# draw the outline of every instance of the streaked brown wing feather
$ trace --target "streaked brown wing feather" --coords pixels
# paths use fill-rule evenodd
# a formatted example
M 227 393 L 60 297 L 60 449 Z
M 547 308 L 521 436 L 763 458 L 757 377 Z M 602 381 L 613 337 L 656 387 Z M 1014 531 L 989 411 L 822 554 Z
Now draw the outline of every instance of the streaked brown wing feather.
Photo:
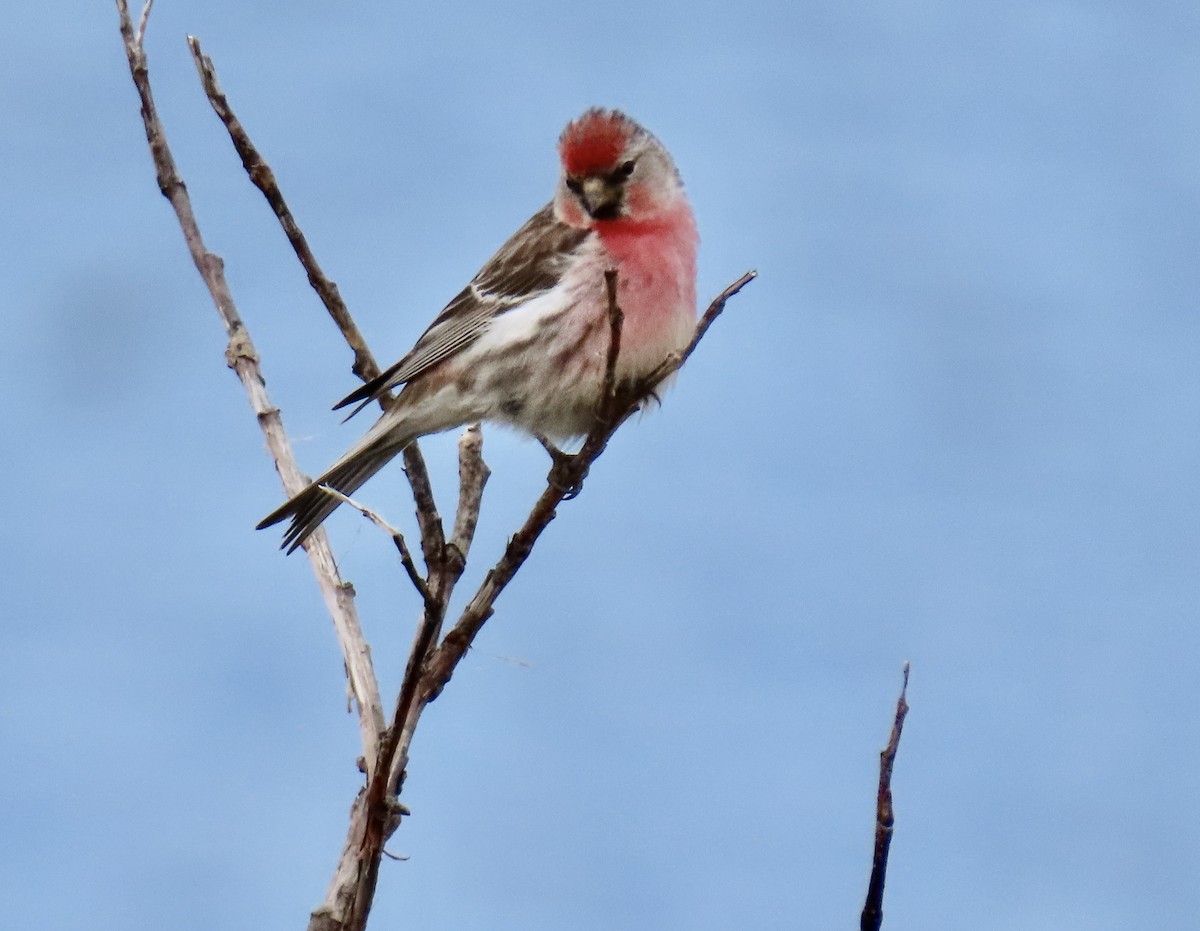
M 552 289 L 560 278 L 567 260 L 591 233 L 562 223 L 555 217 L 552 202 L 532 216 L 479 271 L 470 284 L 445 307 L 406 356 L 375 378 L 342 399 L 334 409 L 361 402 L 350 416 L 388 390 L 411 380 L 446 358 L 462 350 L 481 335 L 492 319 Z

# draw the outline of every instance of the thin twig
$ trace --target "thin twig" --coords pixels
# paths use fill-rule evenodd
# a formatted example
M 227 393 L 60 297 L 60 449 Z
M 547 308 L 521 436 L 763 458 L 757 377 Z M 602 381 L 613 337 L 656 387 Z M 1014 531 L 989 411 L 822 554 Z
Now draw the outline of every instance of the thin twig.
M 882 903 L 890 844 L 894 829 L 894 815 L 891 785 L 892 773 L 905 718 L 909 709 L 906 697 L 910 666 L 906 661 L 903 667 L 903 682 L 888 743 L 880 755 L 880 775 L 877 795 L 876 822 L 873 862 L 867 895 L 860 921 L 860 931 L 880 931 L 883 916 Z
M 213 109 L 225 127 L 251 181 L 262 193 L 275 214 L 307 276 L 310 283 L 354 354 L 353 372 L 365 382 L 379 375 L 379 367 L 343 300 L 336 284 L 325 275 L 287 203 L 271 169 L 252 142 L 221 88 L 212 59 L 204 54 L 198 37 L 188 36 L 188 43 L 206 95 Z M 434 499 L 426 465 L 418 445 L 412 442 L 403 452 L 404 468 L 413 492 L 424 558 L 431 574 L 441 556 L 444 544 L 444 532 Z M 382 392 L 380 406 L 386 411 L 395 400 L 390 392 Z
M 423 555 L 431 581 L 441 572 L 445 548 L 444 527 L 438 511 L 426 465 L 417 443 L 414 441 L 404 448 L 402 454 L 405 474 L 413 494 Z
M 135 43 L 138 48 L 142 49 L 149 16 L 153 5 L 153 0 L 146 0 L 139 22 L 135 39 Z
M 618 270 L 611 267 L 604 272 L 607 301 L 607 312 L 610 330 L 610 335 L 601 392 L 601 399 L 596 411 L 602 425 L 611 416 L 613 406 L 616 401 L 616 367 L 620 350 L 623 330 L 624 314 L 618 303 Z
M 226 357 L 247 392 L 287 495 L 296 494 L 308 482 L 296 464 L 278 409 L 270 402 L 256 349 L 234 303 L 225 275 L 223 259 L 206 249 L 185 185 L 174 162 L 152 95 L 143 43 L 151 5 L 146 3 L 135 34 L 126 0 L 116 0 L 121 32 L 132 78 L 140 98 L 142 118 L 160 190 L 171 203 L 195 264 L 208 289 L 228 335 Z M 317 581 L 337 631 L 351 690 L 358 707 L 364 758 L 369 769 L 374 765 L 379 734 L 383 729 L 382 703 L 354 603 L 352 588 L 340 579 L 326 535 L 313 534 L 306 547 Z
M 402 533 L 386 521 L 376 512 L 331 486 L 322 484 L 321 490 L 358 511 L 375 525 L 389 534 L 400 555 L 401 562 L 411 582 L 421 596 L 427 607 L 433 603 L 434 597 L 426 582 L 417 569 Z
M 309 283 L 322 301 L 354 354 L 353 372 L 366 382 L 381 371 L 340 295 L 337 285 L 325 275 L 285 200 L 272 171 L 250 139 L 245 129 L 233 111 L 221 87 L 211 58 L 204 54 L 199 39 L 188 35 L 188 43 L 208 100 L 225 127 L 251 181 L 262 193 L 270 205 L 308 276 Z
M 653 386 L 680 369 L 691 356 L 717 317 L 723 312 L 728 301 L 758 276 L 757 270 L 749 270 L 738 279 L 725 288 L 712 302 L 698 323 L 689 344 L 680 353 L 671 355 L 645 380 Z

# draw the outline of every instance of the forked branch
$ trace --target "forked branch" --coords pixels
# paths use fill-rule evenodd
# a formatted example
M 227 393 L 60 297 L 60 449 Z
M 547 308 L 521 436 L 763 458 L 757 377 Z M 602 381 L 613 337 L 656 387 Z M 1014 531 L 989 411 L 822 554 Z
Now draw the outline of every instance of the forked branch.
M 270 402 L 257 352 L 236 307 L 224 273 L 224 261 L 206 248 L 185 186 L 174 161 L 153 99 L 143 44 L 151 5 L 147 2 L 135 34 L 126 0 L 116 0 L 121 32 L 132 78 L 141 102 L 141 114 L 160 190 L 173 207 L 190 253 L 224 325 L 228 338 L 226 359 L 244 387 L 288 496 L 295 494 L 308 483 L 295 461 L 279 410 Z M 321 531 L 311 537 L 306 549 L 342 649 L 350 688 L 357 705 L 364 758 L 372 762 L 383 725 L 382 705 L 369 653 L 357 616 L 352 589 L 341 580 L 325 532 Z

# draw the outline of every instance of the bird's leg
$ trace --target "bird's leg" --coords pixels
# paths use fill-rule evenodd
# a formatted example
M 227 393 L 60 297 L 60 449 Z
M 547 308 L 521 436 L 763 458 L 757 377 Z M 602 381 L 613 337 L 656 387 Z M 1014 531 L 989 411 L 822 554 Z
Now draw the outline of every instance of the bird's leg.
M 552 460 L 552 464 L 547 481 L 556 489 L 563 492 L 563 500 L 571 500 L 581 492 L 584 479 L 588 470 L 585 463 L 581 474 L 579 474 L 579 455 L 565 453 L 546 437 L 538 432 L 534 436 L 543 447 Z
M 541 433 L 534 432 L 533 436 L 545 450 L 552 460 L 555 466 L 574 457 L 569 454 L 565 453 L 560 449 L 549 439 Z

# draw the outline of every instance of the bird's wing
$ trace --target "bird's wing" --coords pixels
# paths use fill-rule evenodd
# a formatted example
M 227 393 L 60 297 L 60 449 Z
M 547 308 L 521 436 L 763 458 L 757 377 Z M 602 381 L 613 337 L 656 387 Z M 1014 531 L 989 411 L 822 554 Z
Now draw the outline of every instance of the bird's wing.
M 569 259 L 591 232 L 567 225 L 555 218 L 552 202 L 540 210 L 518 229 L 472 280 L 442 311 L 420 338 L 410 352 L 394 365 L 341 400 L 334 409 L 360 402 L 350 416 L 392 388 L 407 382 L 475 341 L 486 329 L 494 318 L 550 290 L 558 283 Z

